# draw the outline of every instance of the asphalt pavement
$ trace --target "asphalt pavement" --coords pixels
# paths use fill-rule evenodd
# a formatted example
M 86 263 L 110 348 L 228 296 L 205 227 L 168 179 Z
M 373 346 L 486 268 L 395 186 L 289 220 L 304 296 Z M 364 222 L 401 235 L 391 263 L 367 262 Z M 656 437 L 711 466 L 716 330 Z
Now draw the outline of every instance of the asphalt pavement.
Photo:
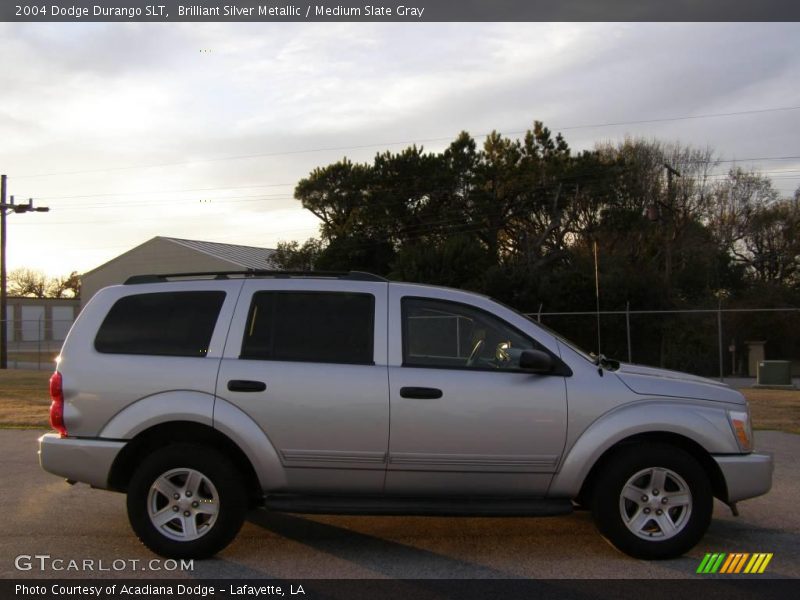
M 191 569 L 159 559 L 140 544 L 128 526 L 123 495 L 70 484 L 39 469 L 35 441 L 42 432 L 26 430 L 0 430 L 0 502 L 4 516 L 0 534 L 0 578 L 244 578 L 295 579 L 322 578 L 340 579 L 425 578 L 695 578 L 698 565 L 707 552 L 766 552 L 775 554 L 764 576 L 800 578 L 800 516 L 794 508 L 800 497 L 800 436 L 778 432 L 756 432 L 757 449 L 774 452 L 776 459 L 774 486 L 768 495 L 739 504 L 741 517 L 733 517 L 725 505 L 717 503 L 709 532 L 691 553 L 678 559 L 655 562 L 636 560 L 619 553 L 599 536 L 587 511 L 556 518 L 468 518 L 303 516 L 253 511 L 237 539 L 215 559 L 194 562 Z

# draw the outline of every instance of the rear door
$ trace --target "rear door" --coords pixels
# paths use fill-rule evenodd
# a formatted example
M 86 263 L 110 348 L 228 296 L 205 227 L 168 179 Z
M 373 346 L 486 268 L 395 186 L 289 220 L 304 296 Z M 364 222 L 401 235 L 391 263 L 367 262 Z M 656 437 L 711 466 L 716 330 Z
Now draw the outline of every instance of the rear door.
M 258 423 L 278 453 L 286 472 L 290 491 L 312 493 L 380 493 L 384 482 L 389 430 L 388 382 L 386 357 L 387 283 L 381 283 L 310 279 L 256 279 L 245 282 L 232 322 L 217 383 L 217 395 L 239 407 Z

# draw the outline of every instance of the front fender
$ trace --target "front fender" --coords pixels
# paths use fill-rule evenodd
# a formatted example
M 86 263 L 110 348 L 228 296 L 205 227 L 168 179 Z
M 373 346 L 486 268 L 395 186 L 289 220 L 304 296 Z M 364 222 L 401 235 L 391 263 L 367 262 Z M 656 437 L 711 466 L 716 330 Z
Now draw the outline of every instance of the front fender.
M 596 462 L 609 448 L 630 437 L 640 434 L 660 432 L 676 434 L 694 441 L 711 454 L 737 454 L 741 453 L 731 430 L 725 409 L 702 406 L 691 402 L 645 400 L 624 405 L 601 416 L 586 429 L 566 453 L 548 491 L 548 496 L 573 498 L 577 496 L 585 479 Z

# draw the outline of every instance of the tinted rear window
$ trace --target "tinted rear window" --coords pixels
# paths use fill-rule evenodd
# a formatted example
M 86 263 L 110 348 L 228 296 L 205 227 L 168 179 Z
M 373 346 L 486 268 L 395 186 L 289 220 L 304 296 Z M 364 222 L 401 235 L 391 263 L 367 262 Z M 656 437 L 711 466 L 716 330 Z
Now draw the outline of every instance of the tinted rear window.
M 206 356 L 225 293 L 220 291 L 201 291 L 197 292 L 171 292 L 134 295 L 121 298 L 114 304 L 102 324 L 95 340 L 95 349 L 101 353 L 200 357 Z
M 374 296 L 369 294 L 326 292 L 257 292 L 253 297 L 242 347 L 241 359 L 250 359 L 359 364 L 373 364 Z

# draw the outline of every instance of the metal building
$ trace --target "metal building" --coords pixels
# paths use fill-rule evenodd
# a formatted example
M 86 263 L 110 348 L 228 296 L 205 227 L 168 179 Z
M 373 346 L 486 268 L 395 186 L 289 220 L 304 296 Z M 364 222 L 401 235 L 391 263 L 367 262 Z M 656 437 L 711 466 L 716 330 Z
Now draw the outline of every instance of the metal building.
M 85 305 L 97 291 L 106 286 L 123 283 L 131 275 L 146 274 L 224 270 L 266 269 L 275 267 L 271 260 L 276 250 L 265 248 L 176 238 L 157 236 L 82 275 L 81 282 L 81 306 Z

